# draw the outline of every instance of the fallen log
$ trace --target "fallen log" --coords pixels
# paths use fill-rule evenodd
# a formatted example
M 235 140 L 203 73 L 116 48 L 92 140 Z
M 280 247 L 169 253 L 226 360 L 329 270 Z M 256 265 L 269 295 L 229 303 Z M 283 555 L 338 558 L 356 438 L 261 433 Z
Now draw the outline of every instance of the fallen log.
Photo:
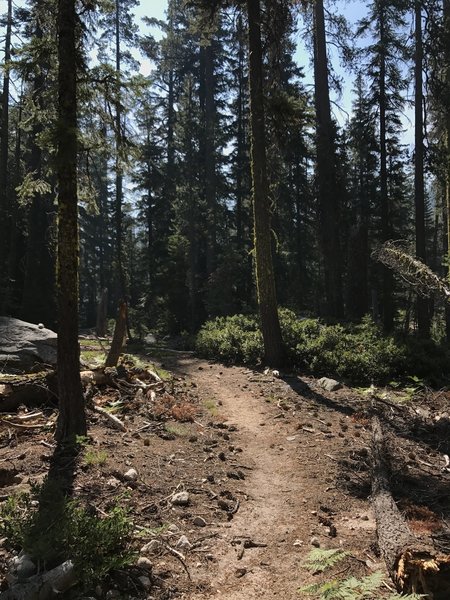
M 51 404 L 58 405 L 57 383 L 56 372 L 51 372 L 39 377 L 32 375 L 28 378 L 25 376 L 7 383 L 0 384 L 0 413 L 15 411 L 20 405 L 24 405 L 28 407 L 33 407 Z M 91 384 L 96 385 L 111 383 L 111 378 L 100 370 L 81 371 L 81 380 L 84 386 Z
M 43 376 L 38 377 L 31 375 L 28 379 L 24 377 L 0 384 L 0 413 L 9 413 L 15 411 L 22 404 L 28 407 L 33 407 L 51 404 L 56 406 L 58 402 L 56 373 L 52 371 Z M 145 372 L 148 377 L 154 379 L 155 383 L 148 384 L 136 379 L 134 383 L 130 383 L 115 376 L 103 368 L 93 370 L 85 370 L 80 373 L 81 381 L 84 387 L 108 385 L 118 389 L 128 395 L 135 394 L 139 389 L 145 390 L 153 386 L 164 385 L 163 381 L 157 374 L 150 370 Z
M 372 488 L 371 499 L 376 519 L 378 542 L 381 555 L 385 562 L 390 575 L 399 593 L 405 593 L 422 594 L 430 600 L 447 600 L 450 596 L 450 555 L 438 553 L 432 545 L 425 541 L 420 540 L 412 534 L 403 516 L 398 509 L 390 490 L 390 470 L 388 456 L 384 441 L 381 425 L 378 417 L 373 417 L 372 424 Z
M 50 403 L 56 405 L 58 401 L 57 392 L 57 381 L 55 372 L 52 372 L 39 377 L 33 376 L 29 378 L 24 377 L 4 384 L 0 384 L 0 412 L 11 412 L 16 410 L 22 404 L 31 407 L 39 406 Z

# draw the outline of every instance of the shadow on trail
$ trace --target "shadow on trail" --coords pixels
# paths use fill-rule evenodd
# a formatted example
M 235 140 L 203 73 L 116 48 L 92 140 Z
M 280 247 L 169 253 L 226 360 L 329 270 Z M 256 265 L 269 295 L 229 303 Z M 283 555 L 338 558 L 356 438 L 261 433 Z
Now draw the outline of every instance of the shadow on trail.
M 32 521 L 29 533 L 33 554 L 45 563 L 46 568 L 52 568 L 64 560 L 67 551 L 65 535 L 67 530 L 70 517 L 68 509 L 68 503 L 73 495 L 74 481 L 79 450 L 76 446 L 58 444 L 55 449 L 50 459 L 49 471 L 41 486 L 36 489 L 36 499 L 38 503 L 38 507 Z
M 352 402 L 353 406 L 352 406 L 350 401 L 345 401 L 345 399 L 341 397 L 337 400 L 331 399 L 316 391 L 307 383 L 298 376 L 284 376 L 279 378 L 286 383 L 294 393 L 302 397 L 312 401 L 324 407 L 342 414 L 346 416 L 351 416 L 361 408 L 359 406 L 355 407 L 355 401 Z

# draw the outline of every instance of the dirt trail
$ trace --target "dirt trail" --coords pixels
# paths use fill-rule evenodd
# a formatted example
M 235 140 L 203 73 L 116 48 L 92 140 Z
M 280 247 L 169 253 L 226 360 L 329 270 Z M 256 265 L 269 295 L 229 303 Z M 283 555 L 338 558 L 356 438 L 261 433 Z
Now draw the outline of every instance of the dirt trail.
M 240 509 L 226 528 L 221 530 L 215 552 L 215 561 L 205 575 L 209 580 L 210 592 L 183 596 L 192 600 L 221 597 L 231 600 L 248 600 L 281 597 L 285 600 L 298 598 L 297 587 L 306 580 L 300 564 L 311 547 L 311 536 L 324 533 L 318 523 L 317 510 L 321 504 L 334 504 L 335 487 L 328 484 L 334 480 L 335 463 L 320 452 L 320 445 L 311 434 L 298 431 L 298 412 L 292 404 L 288 410 L 279 395 L 280 387 L 289 388 L 282 381 L 265 377 L 273 384 L 273 393 L 258 384 L 262 376 L 241 368 L 202 363 L 194 359 L 182 359 L 177 367 L 196 382 L 201 396 L 215 399 L 219 408 L 219 414 L 227 423 L 236 425 L 238 431 L 233 434 L 233 444 L 244 449 L 233 466 L 240 466 L 247 476 L 240 487 L 241 499 Z M 263 543 L 268 546 L 245 549 L 243 557 L 239 559 L 236 545 L 231 544 L 235 538 L 248 538 L 254 542 Z

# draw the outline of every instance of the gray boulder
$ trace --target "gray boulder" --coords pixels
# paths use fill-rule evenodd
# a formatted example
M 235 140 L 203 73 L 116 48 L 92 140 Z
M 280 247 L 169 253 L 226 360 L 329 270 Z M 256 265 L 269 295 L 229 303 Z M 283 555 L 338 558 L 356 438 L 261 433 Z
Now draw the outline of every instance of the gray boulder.
M 318 380 L 318 382 L 319 386 L 328 391 L 331 392 L 335 391 L 341 388 L 342 388 L 342 384 L 339 382 L 333 379 L 325 377 L 324 377 Z
M 37 325 L 25 322 L 17 319 L 6 317 L 0 317 L 0 370 L 9 373 L 26 372 L 31 370 L 39 363 L 55 365 L 57 360 L 57 334 L 46 328 L 41 324 Z

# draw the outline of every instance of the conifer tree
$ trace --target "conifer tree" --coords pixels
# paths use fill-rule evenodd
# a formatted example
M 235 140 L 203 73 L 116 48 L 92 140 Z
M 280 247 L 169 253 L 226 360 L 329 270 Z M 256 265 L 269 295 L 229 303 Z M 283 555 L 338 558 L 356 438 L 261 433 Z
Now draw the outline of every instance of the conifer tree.
M 391 2 L 384 0 L 375 0 L 369 7 L 368 16 L 359 23 L 358 35 L 370 34 L 374 41 L 366 49 L 368 74 L 370 81 L 372 104 L 376 107 L 378 120 L 379 166 L 379 196 L 381 228 L 380 234 L 382 243 L 394 237 L 393 218 L 395 211 L 393 204 L 395 197 L 390 189 L 391 185 L 395 185 L 389 163 L 399 165 L 394 159 L 395 153 L 393 145 L 398 146 L 398 133 L 401 126 L 400 116 L 404 105 L 403 91 L 406 83 L 399 66 L 399 59 L 407 59 L 406 42 L 404 32 L 405 22 L 404 18 L 406 7 L 402 0 Z M 393 273 L 383 266 L 381 275 L 382 279 L 382 320 L 385 331 L 393 330 L 395 313 L 394 304 Z M 392 152 L 387 152 L 390 145 Z

